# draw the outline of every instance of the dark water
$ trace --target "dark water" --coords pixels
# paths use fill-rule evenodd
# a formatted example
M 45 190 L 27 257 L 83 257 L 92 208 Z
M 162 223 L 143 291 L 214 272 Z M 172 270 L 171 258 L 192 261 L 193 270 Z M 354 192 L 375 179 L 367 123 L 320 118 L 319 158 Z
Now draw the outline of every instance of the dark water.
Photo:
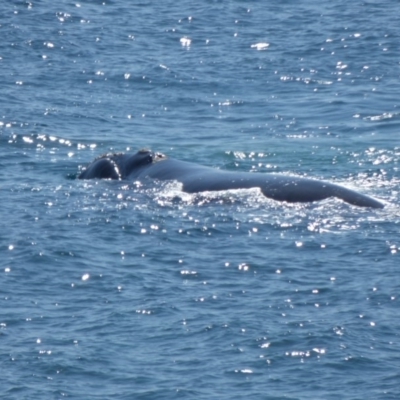
M 60 1 L 6 1 L 0 3 L 0 167 L 1 218 L 0 249 L 0 397 L 7 399 L 117 399 L 284 399 L 400 399 L 399 237 L 400 85 L 400 5 L 397 1 L 337 2 L 232 2 Z M 287 173 L 327 179 L 382 200 L 387 206 L 382 210 L 360 209 L 333 199 L 313 204 L 290 205 L 267 200 L 256 189 L 191 195 L 183 193 L 175 182 L 144 187 L 132 182 L 76 181 L 78 171 L 95 157 L 109 151 L 135 151 L 145 146 L 181 159 L 230 170 Z

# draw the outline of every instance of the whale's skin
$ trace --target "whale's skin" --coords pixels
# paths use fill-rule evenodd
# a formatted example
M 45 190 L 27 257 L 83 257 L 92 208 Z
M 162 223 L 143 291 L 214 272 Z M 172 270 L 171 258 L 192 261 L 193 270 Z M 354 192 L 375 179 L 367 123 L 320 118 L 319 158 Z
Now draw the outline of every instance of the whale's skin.
M 160 153 L 155 153 L 149 150 L 141 150 L 134 154 L 126 154 L 122 153 L 108 154 L 98 157 L 82 171 L 78 177 L 80 179 L 112 179 L 142 181 L 148 179 L 163 181 L 177 181 L 181 183 L 185 192 L 192 193 L 207 191 L 217 191 L 235 189 L 259 188 L 267 198 L 291 203 L 296 202 L 312 202 L 334 197 L 338 198 L 350 204 L 361 207 L 384 208 L 382 203 L 370 197 L 338 185 L 320 180 L 275 174 L 226 171 L 193 163 L 170 158 Z

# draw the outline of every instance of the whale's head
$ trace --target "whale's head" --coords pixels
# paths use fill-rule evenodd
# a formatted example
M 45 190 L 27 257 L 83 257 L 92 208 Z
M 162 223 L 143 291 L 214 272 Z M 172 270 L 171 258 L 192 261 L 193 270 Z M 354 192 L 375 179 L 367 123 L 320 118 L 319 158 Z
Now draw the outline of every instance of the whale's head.
M 118 180 L 123 179 L 119 162 L 118 162 L 120 157 L 124 156 L 124 154 L 117 154 L 105 154 L 98 157 L 82 171 L 78 177 L 78 179 L 111 179 Z
M 98 157 L 82 171 L 78 178 L 81 179 L 108 179 L 119 180 L 128 178 L 133 179 L 141 174 L 145 168 L 154 162 L 160 161 L 166 158 L 166 156 L 160 153 L 155 153 L 148 149 L 141 149 L 136 154 L 112 153 L 102 155 Z

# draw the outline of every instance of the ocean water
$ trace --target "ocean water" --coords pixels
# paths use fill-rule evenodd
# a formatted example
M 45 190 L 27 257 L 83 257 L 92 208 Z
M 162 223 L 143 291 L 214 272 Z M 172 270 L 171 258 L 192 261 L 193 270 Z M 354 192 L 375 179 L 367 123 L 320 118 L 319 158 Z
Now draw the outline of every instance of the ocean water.
M 0 399 L 400 399 L 400 313 L 399 309 L 400 197 L 399 163 L 400 159 L 400 4 L 397 0 L 379 1 L 211 1 L 196 2 L 3 0 L 0 4 L 0 198 Z M 326 179 L 382 200 L 386 206 L 381 210 L 362 209 L 331 199 L 311 204 L 287 204 L 265 199 L 257 189 L 188 195 L 174 182 L 144 186 L 134 182 L 82 181 L 75 178 L 81 169 L 97 156 L 110 151 L 134 151 L 146 147 L 180 159 L 229 170 L 290 174 Z

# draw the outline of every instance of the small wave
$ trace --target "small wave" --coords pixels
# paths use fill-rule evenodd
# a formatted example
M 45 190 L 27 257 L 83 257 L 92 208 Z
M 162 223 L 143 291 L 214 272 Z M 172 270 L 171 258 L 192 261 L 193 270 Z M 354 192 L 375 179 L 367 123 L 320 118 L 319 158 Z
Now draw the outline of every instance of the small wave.
M 13 145 L 19 147 L 23 146 L 34 147 L 39 149 L 43 149 L 47 148 L 49 149 L 60 148 L 64 147 L 75 148 L 78 150 L 88 149 L 93 150 L 98 146 L 94 143 L 77 143 L 70 140 L 55 135 L 41 134 L 23 134 L 13 133 L 8 136 L 4 135 L 0 136 L 1 140 L 7 141 L 8 144 Z M 70 156 L 74 155 L 70 152 Z
M 399 118 L 400 117 L 400 113 L 396 112 L 396 113 L 385 112 L 382 114 L 364 117 L 363 119 L 368 121 L 375 122 L 390 120 Z
M 261 42 L 259 43 L 253 44 L 252 43 L 251 48 L 254 48 L 259 51 L 266 50 L 268 49 L 269 45 L 269 43 Z

